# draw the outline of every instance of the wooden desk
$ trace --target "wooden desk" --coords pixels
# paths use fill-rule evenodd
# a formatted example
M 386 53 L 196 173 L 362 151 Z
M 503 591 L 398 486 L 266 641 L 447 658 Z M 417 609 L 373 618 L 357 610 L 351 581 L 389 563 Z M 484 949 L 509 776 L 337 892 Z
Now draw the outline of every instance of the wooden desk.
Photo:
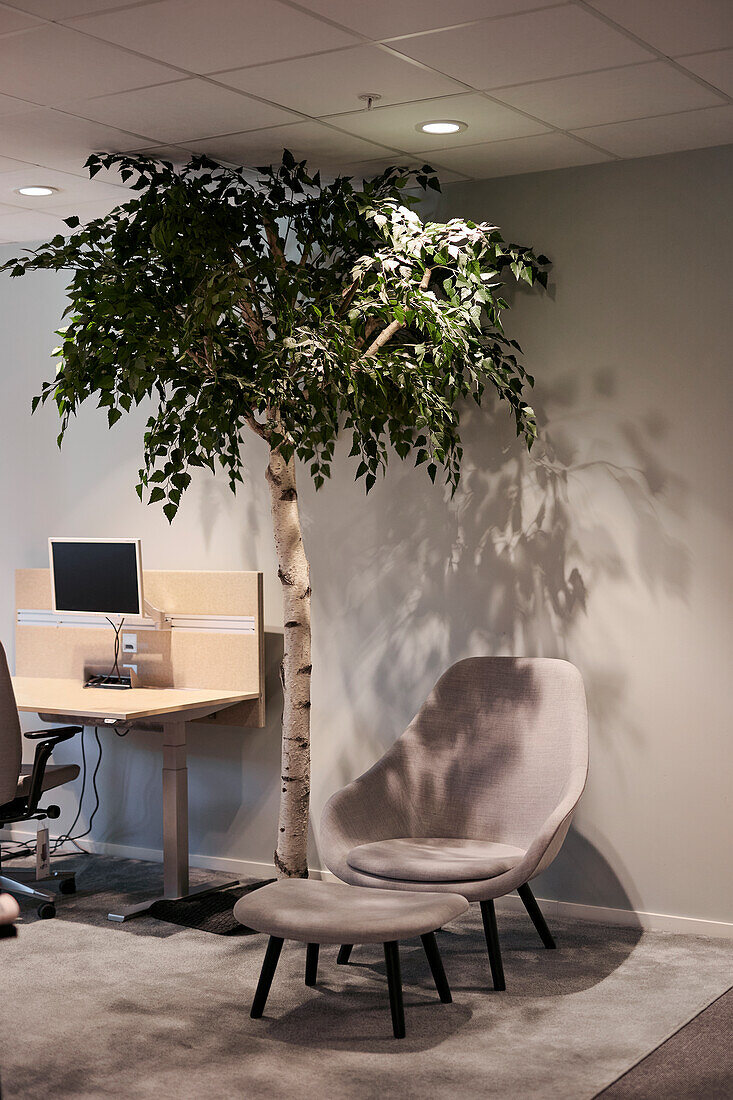
M 186 722 L 209 716 L 219 710 L 240 702 L 258 698 L 258 693 L 237 693 L 218 690 L 189 688 L 136 688 L 125 690 L 84 688 L 79 680 L 36 677 L 14 677 L 13 684 L 18 710 L 39 714 L 43 721 L 117 728 L 140 728 L 163 733 L 163 766 L 162 770 L 164 898 L 179 899 L 189 894 L 188 839 L 188 793 L 186 755 Z M 122 921 L 147 911 L 157 898 L 144 903 L 110 912 L 109 920 Z M 202 886 L 193 892 L 200 893 L 211 887 Z

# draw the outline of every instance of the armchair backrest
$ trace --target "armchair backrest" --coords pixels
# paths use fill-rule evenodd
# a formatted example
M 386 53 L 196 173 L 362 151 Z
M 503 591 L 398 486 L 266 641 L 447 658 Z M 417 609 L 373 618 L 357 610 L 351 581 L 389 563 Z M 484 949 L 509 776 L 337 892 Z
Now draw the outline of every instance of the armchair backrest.
M 369 791 L 371 807 L 381 803 L 384 835 L 483 838 L 524 846 L 530 843 L 547 818 L 576 787 L 578 798 L 584 786 L 588 760 L 588 729 L 584 686 L 578 669 L 566 661 L 544 658 L 474 657 L 459 662 L 446 671 L 405 732 L 371 769 L 351 786 Z
M 0 642 L 0 806 L 15 799 L 22 758 L 22 737 L 18 713 L 5 651 Z

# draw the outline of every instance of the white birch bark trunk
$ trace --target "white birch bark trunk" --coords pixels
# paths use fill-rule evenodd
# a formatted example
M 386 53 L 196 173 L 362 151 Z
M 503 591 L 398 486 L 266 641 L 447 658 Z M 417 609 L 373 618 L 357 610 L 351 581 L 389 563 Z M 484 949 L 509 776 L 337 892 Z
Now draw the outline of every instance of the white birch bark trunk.
M 284 653 L 281 671 L 283 695 L 281 786 L 277 845 L 274 860 L 278 877 L 308 877 L 307 852 L 310 782 L 310 709 L 311 657 L 310 590 L 309 566 L 303 546 L 296 486 L 294 458 L 287 463 L 277 451 L 271 450 L 266 475 L 270 489 L 274 538 L 283 597 L 284 623 Z

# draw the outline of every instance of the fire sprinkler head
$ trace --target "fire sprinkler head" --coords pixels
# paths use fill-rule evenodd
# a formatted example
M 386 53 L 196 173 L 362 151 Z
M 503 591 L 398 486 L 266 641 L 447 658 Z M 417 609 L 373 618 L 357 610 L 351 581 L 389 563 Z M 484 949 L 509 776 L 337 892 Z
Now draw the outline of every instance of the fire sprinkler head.
M 378 102 L 382 98 L 380 94 L 376 93 L 363 93 L 358 96 L 359 100 L 366 102 L 366 109 L 371 110 L 375 102 Z

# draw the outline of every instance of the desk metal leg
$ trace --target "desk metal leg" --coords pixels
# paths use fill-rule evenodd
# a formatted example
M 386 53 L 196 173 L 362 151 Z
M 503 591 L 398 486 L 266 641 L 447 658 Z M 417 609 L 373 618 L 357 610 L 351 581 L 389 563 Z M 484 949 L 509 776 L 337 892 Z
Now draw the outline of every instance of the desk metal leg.
M 162 781 L 163 809 L 163 851 L 164 899 L 179 900 L 191 895 L 211 892 L 238 885 L 239 880 L 235 879 L 221 884 L 204 884 L 189 891 L 188 806 L 188 782 L 186 760 L 186 729 L 184 721 L 164 722 L 163 733 L 163 758 Z M 159 897 L 155 897 L 137 905 L 120 907 L 108 913 L 108 920 L 120 922 L 145 914 Z
M 163 801 L 164 898 L 169 899 L 182 898 L 189 891 L 188 845 L 188 781 L 186 761 L 186 731 L 184 722 L 172 722 L 164 724 L 163 739 L 163 769 L 162 773 Z

